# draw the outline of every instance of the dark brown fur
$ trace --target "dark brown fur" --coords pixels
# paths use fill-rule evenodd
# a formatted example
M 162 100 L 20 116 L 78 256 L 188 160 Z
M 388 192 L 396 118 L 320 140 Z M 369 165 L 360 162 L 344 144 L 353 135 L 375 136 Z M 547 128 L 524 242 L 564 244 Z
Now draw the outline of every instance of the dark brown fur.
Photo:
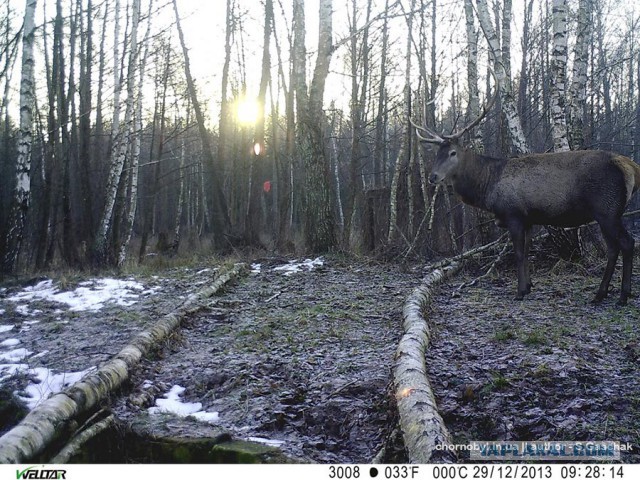
M 606 295 L 619 253 L 623 253 L 623 269 L 622 286 L 619 304 L 625 304 L 630 293 L 634 240 L 623 226 L 621 217 L 631 197 L 640 187 L 640 167 L 627 157 L 604 151 L 581 151 L 531 155 L 513 159 L 496 159 L 480 155 L 460 146 L 455 140 L 447 140 L 439 146 L 430 180 L 434 183 L 447 180 L 464 202 L 494 213 L 498 224 L 508 229 L 511 235 L 518 264 L 518 280 L 517 299 L 522 299 L 531 289 L 527 257 L 530 241 L 530 230 L 533 225 L 551 225 L 559 227 L 575 227 L 595 220 L 600 226 L 608 248 L 608 259 L 603 278 L 594 301 L 601 301 Z

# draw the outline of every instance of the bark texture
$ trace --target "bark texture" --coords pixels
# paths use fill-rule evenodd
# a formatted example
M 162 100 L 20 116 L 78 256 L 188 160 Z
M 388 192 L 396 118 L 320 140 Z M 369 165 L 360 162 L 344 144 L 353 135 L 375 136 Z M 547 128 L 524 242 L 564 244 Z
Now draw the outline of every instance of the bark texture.
M 20 124 L 17 143 L 16 182 L 11 210 L 9 217 L 9 225 L 4 252 L 2 271 L 9 273 L 14 272 L 22 242 L 31 196 L 30 178 L 33 119 L 33 112 L 35 100 L 34 57 L 35 13 L 38 0 L 26 0 L 24 19 L 22 43 L 22 57 L 20 91 Z
M 552 128 L 554 151 L 568 151 L 569 147 L 567 131 L 567 126 L 565 110 L 566 98 L 567 40 L 567 0 L 554 0 L 552 9 L 553 23 L 553 43 L 551 64 L 552 78 L 551 103 Z

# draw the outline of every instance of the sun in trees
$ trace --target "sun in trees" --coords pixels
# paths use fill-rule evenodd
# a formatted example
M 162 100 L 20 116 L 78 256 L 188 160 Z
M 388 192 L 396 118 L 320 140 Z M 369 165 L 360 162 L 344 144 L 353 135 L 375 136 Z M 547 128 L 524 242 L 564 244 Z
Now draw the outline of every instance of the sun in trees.
M 258 102 L 254 99 L 245 97 L 240 99 L 239 99 L 236 105 L 236 113 L 237 119 L 240 124 L 247 125 L 252 125 L 256 123 L 260 112 L 260 108 Z

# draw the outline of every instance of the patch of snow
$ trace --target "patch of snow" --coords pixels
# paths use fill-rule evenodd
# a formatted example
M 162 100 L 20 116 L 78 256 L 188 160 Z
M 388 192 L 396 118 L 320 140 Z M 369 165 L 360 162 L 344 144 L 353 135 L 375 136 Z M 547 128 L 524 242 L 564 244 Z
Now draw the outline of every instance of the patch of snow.
M 196 275 L 200 275 L 204 273 L 210 272 L 212 270 L 209 268 L 205 268 L 201 270 L 197 272 L 196 271 Z
M 270 439 L 259 437 L 248 437 L 248 440 L 254 442 L 261 443 L 270 446 L 275 447 L 279 447 L 285 444 L 285 441 Z
M 291 261 L 284 265 L 278 266 L 273 268 L 274 271 L 278 271 L 283 272 L 284 276 L 289 276 L 300 272 L 307 271 L 311 271 L 317 267 L 324 265 L 324 259 L 321 257 L 314 259 L 306 259 L 301 261 L 295 260 Z
M 15 392 L 16 396 L 25 402 L 30 409 L 34 408 L 52 395 L 61 391 L 65 388 L 81 380 L 82 378 L 95 369 L 95 366 L 84 371 L 56 373 L 46 368 L 39 367 L 29 369 L 24 373 L 36 378 L 21 392 Z
M 0 347 L 11 347 L 16 346 L 21 343 L 19 339 L 10 338 L 0 342 Z
M 27 371 L 29 367 L 25 364 L 0 364 L 0 384 L 14 375 L 18 372 L 23 371 Z
M 15 326 L 16 325 L 0 325 L 0 333 L 8 332 L 8 331 L 12 330 Z
M 4 361 L 12 363 L 18 362 L 28 357 L 33 353 L 25 348 L 17 348 L 19 349 L 8 350 L 10 351 L 0 353 L 0 361 Z
M 45 280 L 33 286 L 25 288 L 20 292 L 6 299 L 10 301 L 17 302 L 31 301 L 38 299 L 51 301 L 68 305 L 70 311 L 96 311 L 102 309 L 106 303 L 115 303 L 121 306 L 129 306 L 135 303 L 141 293 L 148 294 L 155 293 L 158 289 L 146 289 L 141 283 L 131 280 L 121 280 L 110 278 L 103 278 L 81 282 L 76 290 L 61 292 L 54 286 L 52 280 Z M 15 310 L 24 315 L 33 315 L 42 312 L 37 310 L 30 311 L 26 305 L 18 305 Z
M 261 267 L 263 266 L 259 263 L 254 263 L 252 264 L 251 265 L 251 273 L 254 274 L 259 274 L 261 271 Z
M 219 421 L 219 413 L 202 411 L 202 405 L 200 402 L 192 403 L 183 403 L 180 397 L 184 393 L 185 388 L 175 384 L 165 395 L 163 399 L 156 399 L 156 406 L 148 409 L 149 414 L 156 414 L 167 413 L 185 417 L 192 417 L 204 422 L 213 423 Z
M 2 315 L 6 312 L 5 311 L 4 309 L 0 309 L 0 315 Z
M 32 315 L 31 311 L 29 310 L 28 305 L 17 305 L 16 308 L 16 312 L 21 315 L 25 316 L 29 316 Z

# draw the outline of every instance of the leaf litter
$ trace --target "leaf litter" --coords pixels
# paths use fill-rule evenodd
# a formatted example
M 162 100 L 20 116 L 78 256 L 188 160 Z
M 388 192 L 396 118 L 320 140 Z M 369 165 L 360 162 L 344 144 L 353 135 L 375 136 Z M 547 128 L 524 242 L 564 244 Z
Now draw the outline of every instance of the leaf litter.
M 205 308 L 189 316 L 181 329 L 134 373 L 127 391 L 111 407 L 123 422 L 146 416 L 170 419 L 182 415 L 200 416 L 185 429 L 190 436 L 208 435 L 212 422 L 230 432 L 233 437 L 277 446 L 294 458 L 316 462 L 370 462 L 395 429 L 395 408 L 389 388 L 393 358 L 401 332 L 401 311 L 404 300 L 423 275 L 420 267 L 412 268 L 332 256 L 317 259 L 263 258 L 254 261 L 249 275 L 226 289 Z M 57 300 L 74 298 L 81 288 L 99 289 L 99 279 L 77 278 L 58 283 L 39 278 L 22 287 L 11 286 L 0 291 L 0 341 L 9 340 L 0 350 L 13 358 L 11 366 L 2 371 L 0 394 L 29 407 L 114 356 L 138 333 L 160 317 L 176 308 L 190 293 L 214 281 L 217 265 L 201 264 L 196 267 L 167 269 L 156 275 L 136 275 L 117 280 L 137 283 L 120 302 L 116 299 L 90 303 L 101 307 L 87 308 Z M 20 417 L 4 415 L 0 431 L 10 428 Z M 26 298 L 26 291 L 47 293 Z
M 162 393 L 176 385 L 185 386 L 181 401 L 202 404 L 202 411 L 218 415 L 217 423 L 237 438 L 275 445 L 294 458 L 316 462 L 370 462 L 380 450 L 394 427 L 394 409 L 388 389 L 395 350 L 401 333 L 401 313 L 403 301 L 422 276 L 419 270 L 406 271 L 396 266 L 333 258 L 295 261 L 268 258 L 253 262 L 250 274 L 213 301 L 204 311 L 190 318 L 175 341 L 137 373 L 137 383 L 151 383 Z M 135 391 L 127 402 L 121 401 L 116 409 L 120 418 L 140 419 L 153 405 L 132 406 L 131 398 L 138 398 Z M 191 434 L 197 438 L 200 426 L 194 423 Z
M 599 282 L 598 273 L 564 271 L 557 273 L 551 270 L 534 273 L 534 291 L 522 301 L 513 300 L 515 271 L 504 272 L 504 276 L 485 279 L 478 285 L 459 290 L 459 281 L 444 285 L 435 297 L 429 317 L 434 333 L 427 354 L 427 365 L 440 411 L 464 460 L 470 458 L 464 447 L 474 440 L 519 441 L 620 441 L 623 462 L 640 463 L 640 377 L 638 369 L 640 311 L 636 296 L 626 308 L 615 305 L 615 291 L 600 305 L 589 304 Z M 619 279 L 614 278 L 611 285 L 619 285 Z

